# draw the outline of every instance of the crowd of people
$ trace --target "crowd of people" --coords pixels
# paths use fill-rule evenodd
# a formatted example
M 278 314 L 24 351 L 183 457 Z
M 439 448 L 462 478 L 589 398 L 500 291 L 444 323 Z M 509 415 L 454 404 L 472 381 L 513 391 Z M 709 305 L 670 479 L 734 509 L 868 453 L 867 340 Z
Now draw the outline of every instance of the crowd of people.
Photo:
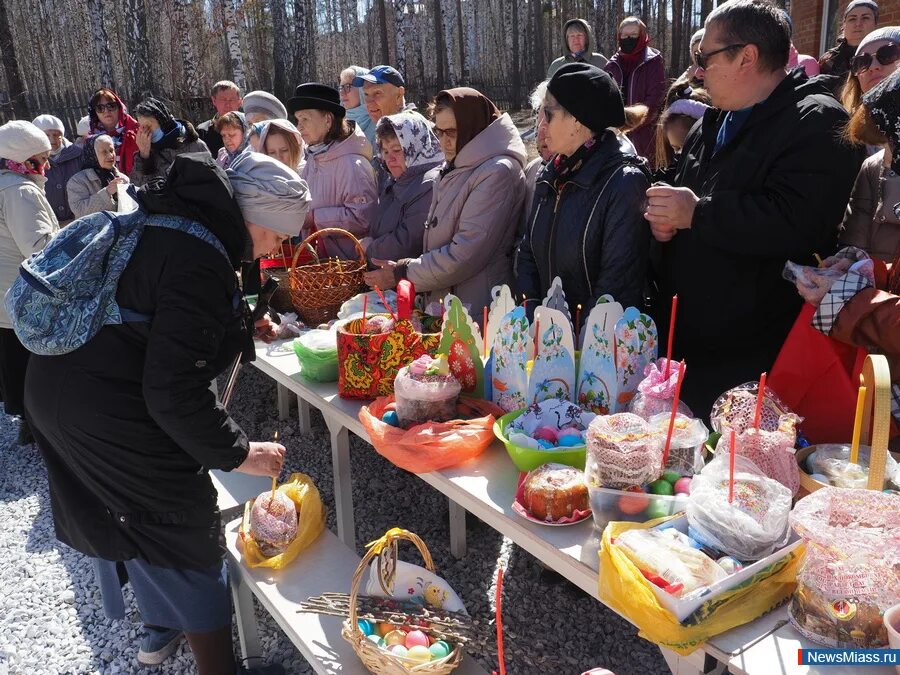
M 216 116 L 195 125 L 175 116 L 164 101 L 149 96 L 130 109 L 111 88 L 97 89 L 71 143 L 60 120 L 49 114 L 0 126 L 0 292 L 11 288 L 23 260 L 46 246 L 71 221 L 114 210 L 128 188 L 147 215 L 195 221 L 221 241 L 226 256 L 169 228 L 148 228 L 118 287 L 117 301 L 151 319 L 106 326 L 85 347 L 60 357 L 29 357 L 0 306 L 0 389 L 7 414 L 21 416 L 20 443 L 36 438 L 48 467 L 59 539 L 94 558 L 108 614 L 122 613 L 112 598 L 126 579 L 132 583 L 146 627 L 139 658 L 145 663 L 161 663 L 184 633 L 203 673 L 244 672 L 231 658 L 230 618 L 214 496 L 204 467 L 277 475 L 285 448 L 272 443 L 251 443 L 208 390 L 209 382 L 238 354 L 252 354 L 253 321 L 239 299 L 236 270 L 250 286 L 254 261 L 320 229 L 339 228 L 356 236 L 367 256 L 366 284 L 385 290 L 408 278 L 428 301 L 453 293 L 479 317 L 495 285 L 509 284 L 531 312 L 559 276 L 570 307 L 591 308 L 603 294 L 650 312 L 666 338 L 672 295 L 679 295 L 673 355 L 691 364 L 682 397 L 695 411 L 708 411 L 718 393 L 770 369 L 805 300 L 818 308 L 812 325 L 827 336 L 887 355 L 893 370 L 894 417 L 900 420 L 900 184 L 900 26 L 879 27 L 875 0 L 852 0 L 845 10 L 839 42 L 818 60 L 796 52 L 789 15 L 762 0 L 734 0 L 717 7 L 690 41 L 690 67 L 670 80 L 644 22 L 629 16 L 618 26 L 616 51 L 607 58 L 597 51 L 588 22 L 574 18 L 564 26 L 564 51 L 532 94 L 537 156 L 532 159 L 511 117 L 475 88 L 440 90 L 423 112 L 407 99 L 404 75 L 390 65 L 350 66 L 335 75 L 337 84 L 304 83 L 284 102 L 264 90 L 244 94 L 230 80 L 219 81 L 210 92 Z M 359 252 L 349 239 L 326 237 L 322 245 L 327 255 L 354 259 Z M 781 274 L 788 260 L 808 266 L 793 288 Z M 91 394 L 74 403 L 59 395 L 72 386 Z

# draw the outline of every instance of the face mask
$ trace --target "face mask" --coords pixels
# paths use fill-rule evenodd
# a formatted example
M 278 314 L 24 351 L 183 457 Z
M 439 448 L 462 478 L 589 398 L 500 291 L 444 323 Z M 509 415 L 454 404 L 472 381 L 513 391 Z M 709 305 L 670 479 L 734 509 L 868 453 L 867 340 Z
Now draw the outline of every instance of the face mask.
M 632 37 L 626 38 L 620 38 L 619 43 L 620 48 L 622 52 L 630 54 L 635 48 L 638 42 L 638 38 Z
M 164 134 L 161 128 L 157 127 L 151 134 L 151 143 L 158 143 L 163 138 Z

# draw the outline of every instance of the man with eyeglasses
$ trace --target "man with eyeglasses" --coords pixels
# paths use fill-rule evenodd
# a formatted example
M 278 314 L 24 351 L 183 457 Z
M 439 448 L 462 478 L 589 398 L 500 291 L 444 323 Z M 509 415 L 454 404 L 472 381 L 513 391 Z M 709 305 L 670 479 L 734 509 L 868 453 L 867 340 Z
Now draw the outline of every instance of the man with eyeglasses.
M 790 41 L 788 24 L 776 6 L 754 0 L 731 0 L 710 13 L 695 58 L 714 106 L 690 132 L 683 147 L 672 186 L 660 185 L 649 188 L 646 215 L 659 248 L 654 267 L 659 294 L 654 304 L 658 326 L 668 326 L 669 298 L 679 295 L 674 354 L 690 365 L 683 392 L 685 401 L 699 414 L 707 414 L 716 397 L 730 387 L 756 378 L 770 368 L 800 308 L 800 302 L 780 274 L 787 260 L 815 266 L 815 253 L 824 257 L 836 249 L 838 228 L 862 159 L 861 153 L 839 138 L 848 116 L 824 84 L 799 70 L 785 73 Z

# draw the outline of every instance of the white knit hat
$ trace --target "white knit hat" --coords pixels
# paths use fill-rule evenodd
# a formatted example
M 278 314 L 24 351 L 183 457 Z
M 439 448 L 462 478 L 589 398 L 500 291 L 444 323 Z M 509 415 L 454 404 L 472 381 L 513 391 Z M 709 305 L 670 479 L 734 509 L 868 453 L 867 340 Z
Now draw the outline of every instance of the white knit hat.
M 888 40 L 896 44 L 900 44 L 900 26 L 884 26 L 871 32 L 863 38 L 857 48 L 855 54 L 859 55 L 866 46 L 876 41 Z
M 290 236 L 298 236 L 304 222 L 310 200 L 308 186 L 297 173 L 271 157 L 254 152 L 244 152 L 234 159 L 226 172 L 233 188 L 234 194 L 245 220 L 264 228 Z
M 81 136 L 87 136 L 90 132 L 90 117 L 86 115 L 79 120 L 76 127 L 76 135 L 80 137 Z
M 245 114 L 258 113 L 264 113 L 271 119 L 281 118 L 288 119 L 287 108 L 273 95 L 265 91 L 257 90 L 244 95 L 242 107 Z
M 43 114 L 35 118 L 32 123 L 42 131 L 55 130 L 65 133 L 65 129 L 62 121 L 58 118 L 49 114 Z
M 0 158 L 8 159 L 20 163 L 34 156 L 51 150 L 51 144 L 46 134 L 30 122 L 22 120 L 15 120 L 0 126 Z

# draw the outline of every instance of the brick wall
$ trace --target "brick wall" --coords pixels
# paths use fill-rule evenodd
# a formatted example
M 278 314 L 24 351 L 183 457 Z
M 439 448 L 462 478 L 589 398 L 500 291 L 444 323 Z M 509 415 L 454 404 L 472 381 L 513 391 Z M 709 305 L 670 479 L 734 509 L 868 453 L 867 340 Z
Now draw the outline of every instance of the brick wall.
M 820 45 L 822 14 L 824 6 L 824 0 L 791 0 L 791 14 L 794 28 L 793 35 L 793 42 L 800 53 L 813 55 L 817 57 L 832 45 Z M 879 0 L 880 13 L 879 18 L 879 26 L 900 25 L 900 0 Z M 839 0 L 837 17 L 842 15 L 848 0 Z

